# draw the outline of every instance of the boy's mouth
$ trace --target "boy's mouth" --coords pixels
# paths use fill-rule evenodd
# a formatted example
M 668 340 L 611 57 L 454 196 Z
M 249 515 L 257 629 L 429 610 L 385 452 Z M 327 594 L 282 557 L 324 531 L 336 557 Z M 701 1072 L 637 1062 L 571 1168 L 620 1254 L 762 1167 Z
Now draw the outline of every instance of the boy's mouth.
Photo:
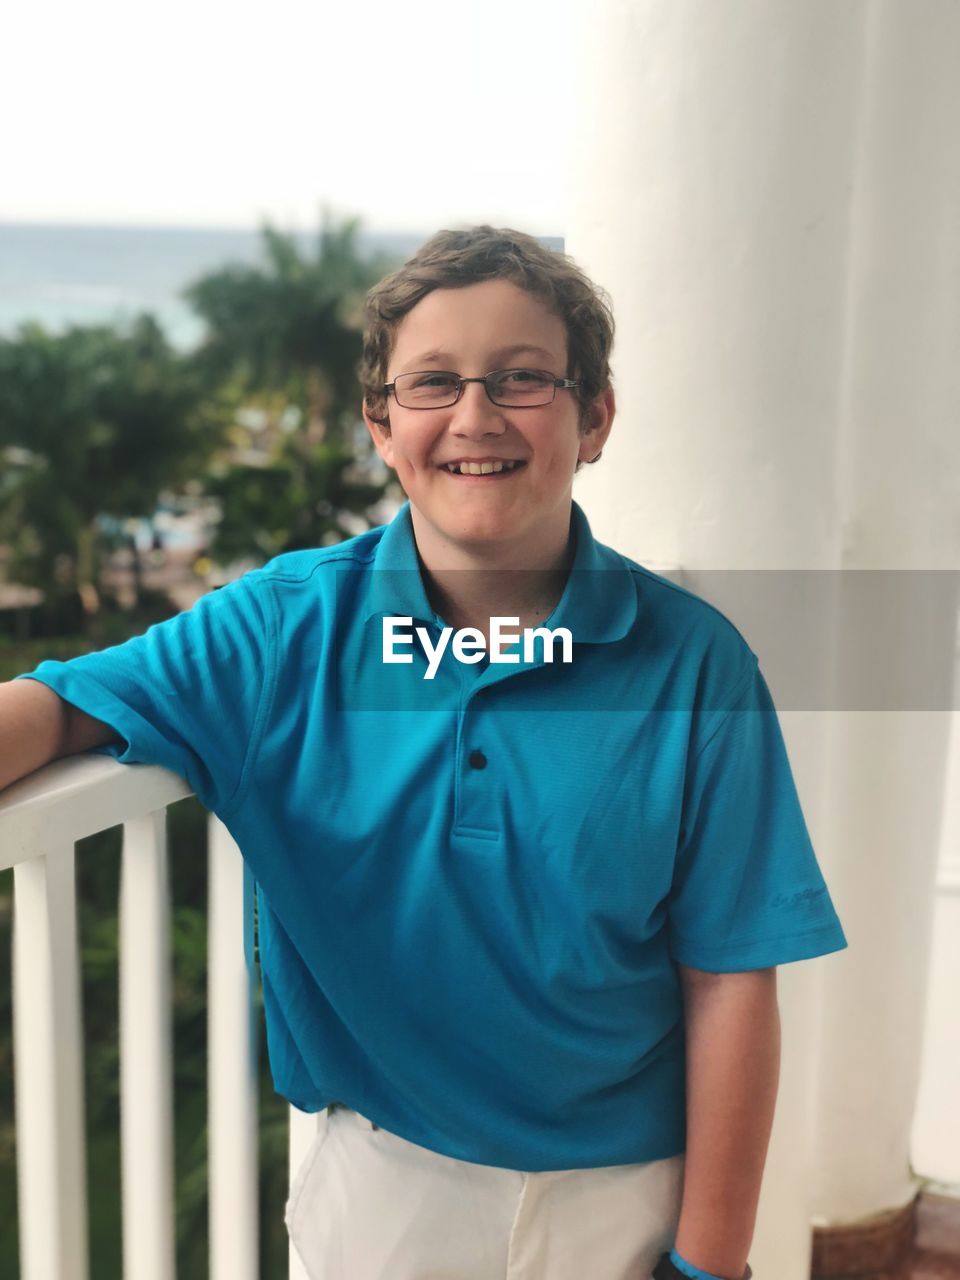
M 498 459 L 479 462 L 465 461 L 460 461 L 441 464 L 440 469 L 445 471 L 449 474 L 459 476 L 468 476 L 499 477 L 508 475 L 521 469 L 526 465 L 524 461 L 516 459 Z

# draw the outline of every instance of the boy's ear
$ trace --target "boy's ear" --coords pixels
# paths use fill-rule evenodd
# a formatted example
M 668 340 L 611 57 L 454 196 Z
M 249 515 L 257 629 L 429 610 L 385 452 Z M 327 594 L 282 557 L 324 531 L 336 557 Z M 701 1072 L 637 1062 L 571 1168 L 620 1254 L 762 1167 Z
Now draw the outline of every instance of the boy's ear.
M 391 433 L 389 427 L 381 425 L 370 416 L 365 397 L 362 404 L 362 416 L 378 453 L 381 458 L 387 466 L 393 468 L 394 464 L 393 457 L 393 446 Z
M 616 411 L 615 395 L 612 387 L 609 387 L 593 401 L 590 407 L 587 428 L 582 434 L 578 457 L 581 462 L 592 462 L 602 449 L 611 431 Z

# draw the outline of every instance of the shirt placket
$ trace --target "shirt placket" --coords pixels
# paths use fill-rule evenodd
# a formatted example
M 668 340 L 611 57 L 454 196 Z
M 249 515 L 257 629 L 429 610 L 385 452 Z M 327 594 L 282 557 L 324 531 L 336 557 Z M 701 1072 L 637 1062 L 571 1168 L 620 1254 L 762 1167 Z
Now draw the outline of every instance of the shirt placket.
M 502 762 L 496 758 L 495 746 L 485 738 L 484 729 L 490 713 L 490 689 L 505 679 L 520 675 L 543 662 L 535 661 L 484 667 L 479 673 L 471 666 L 461 665 L 459 673 L 460 687 L 457 714 L 455 774 L 456 779 L 453 835 L 462 838 L 493 842 L 502 839 L 504 822 Z M 504 652 L 521 651 L 518 643 Z

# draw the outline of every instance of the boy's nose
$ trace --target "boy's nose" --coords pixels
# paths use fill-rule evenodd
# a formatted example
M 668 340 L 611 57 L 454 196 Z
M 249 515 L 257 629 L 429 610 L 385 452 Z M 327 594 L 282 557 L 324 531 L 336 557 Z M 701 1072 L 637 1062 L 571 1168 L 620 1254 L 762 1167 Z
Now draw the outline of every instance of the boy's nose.
M 505 430 L 504 408 L 494 404 L 487 394 L 484 384 L 480 382 L 471 382 L 463 386 L 460 398 L 451 409 L 452 417 L 451 426 L 455 432 L 465 434 L 497 432 Z

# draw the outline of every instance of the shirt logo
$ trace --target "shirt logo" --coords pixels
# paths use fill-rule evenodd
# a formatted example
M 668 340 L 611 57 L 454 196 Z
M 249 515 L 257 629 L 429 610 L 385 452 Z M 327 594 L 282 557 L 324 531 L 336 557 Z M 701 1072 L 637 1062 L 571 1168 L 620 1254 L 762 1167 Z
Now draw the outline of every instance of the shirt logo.
M 826 892 L 826 886 L 814 889 L 810 888 L 790 894 L 777 894 L 771 901 L 771 906 L 775 907 L 792 908 L 800 905 L 805 902 L 814 900 Z

